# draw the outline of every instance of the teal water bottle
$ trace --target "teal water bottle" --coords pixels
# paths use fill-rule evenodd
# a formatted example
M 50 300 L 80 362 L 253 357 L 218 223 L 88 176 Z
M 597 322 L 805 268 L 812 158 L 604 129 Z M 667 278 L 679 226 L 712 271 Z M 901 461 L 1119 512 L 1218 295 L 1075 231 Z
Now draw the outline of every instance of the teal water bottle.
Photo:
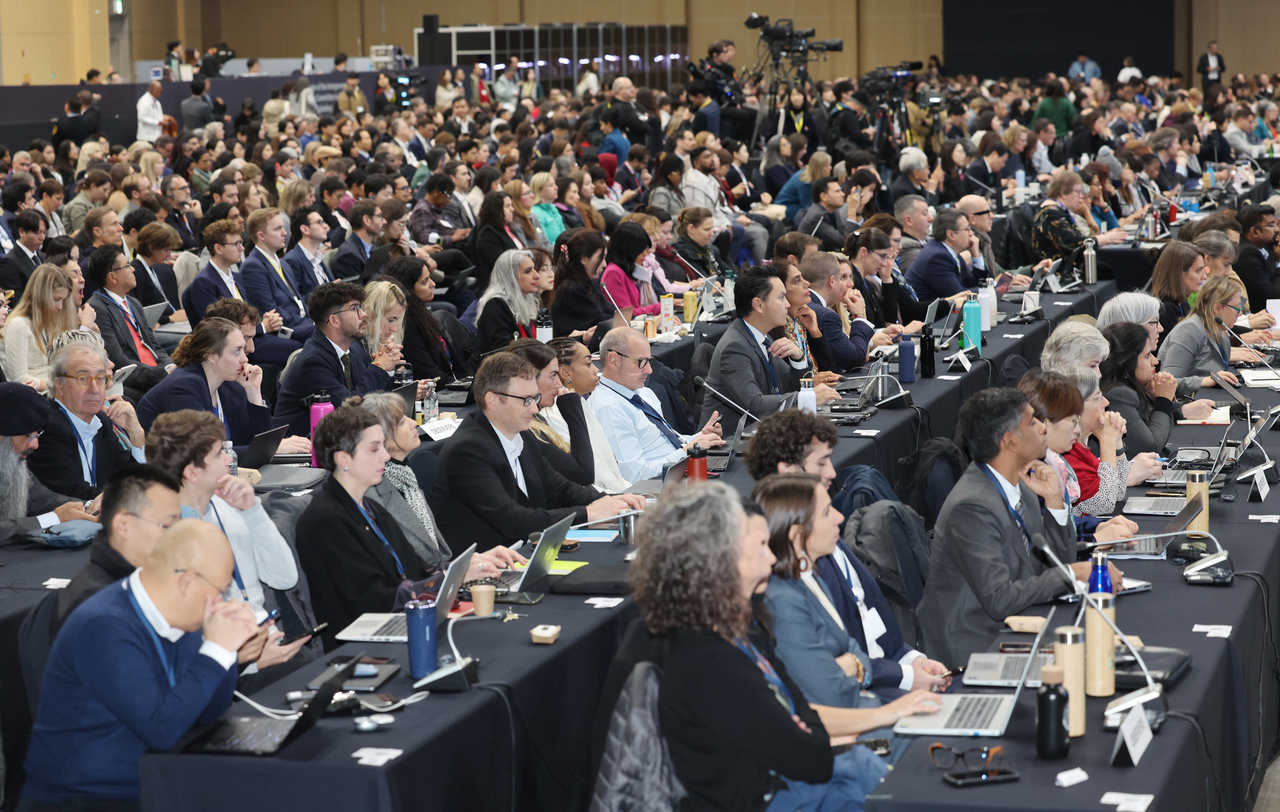
M 965 347 L 973 346 L 977 348 L 978 356 L 982 355 L 981 342 L 982 323 L 981 312 L 981 307 L 976 293 L 970 292 L 962 308 L 963 326 L 963 332 L 965 339 Z

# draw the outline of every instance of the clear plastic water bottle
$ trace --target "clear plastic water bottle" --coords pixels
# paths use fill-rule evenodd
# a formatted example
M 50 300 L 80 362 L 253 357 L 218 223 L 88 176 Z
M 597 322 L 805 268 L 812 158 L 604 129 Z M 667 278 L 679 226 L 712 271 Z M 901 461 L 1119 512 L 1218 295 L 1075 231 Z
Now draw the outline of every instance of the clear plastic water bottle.
M 422 422 L 425 423 L 437 420 L 439 417 L 439 401 L 435 381 L 427 381 L 427 390 L 423 397 L 422 406 Z
M 223 442 L 223 452 L 229 456 L 228 471 L 233 476 L 238 476 L 238 456 L 233 446 L 232 441 L 227 440 Z

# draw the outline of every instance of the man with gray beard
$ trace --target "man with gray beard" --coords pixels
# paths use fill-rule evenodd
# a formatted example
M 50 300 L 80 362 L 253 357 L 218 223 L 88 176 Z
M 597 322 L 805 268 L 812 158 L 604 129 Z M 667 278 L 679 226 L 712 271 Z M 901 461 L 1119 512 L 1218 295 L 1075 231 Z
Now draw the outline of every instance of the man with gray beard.
M 49 420 L 51 407 L 47 399 L 28 386 L 11 382 L 0 383 L 0 542 L 30 534 L 59 523 L 77 519 L 96 521 L 97 501 L 86 502 L 52 492 L 28 473 L 26 459 L 39 445 L 39 437 Z

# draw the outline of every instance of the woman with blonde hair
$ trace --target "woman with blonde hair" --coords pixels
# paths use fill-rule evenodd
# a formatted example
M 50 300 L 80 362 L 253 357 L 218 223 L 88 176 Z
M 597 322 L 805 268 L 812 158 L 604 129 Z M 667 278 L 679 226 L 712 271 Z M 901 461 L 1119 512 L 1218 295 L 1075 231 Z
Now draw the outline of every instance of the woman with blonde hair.
M 295 178 L 284 185 L 279 197 L 278 208 L 288 217 L 292 217 L 293 212 L 300 208 L 313 205 L 315 201 L 315 195 L 314 190 L 310 182 L 299 178 Z
M 92 163 L 102 160 L 102 155 L 103 149 L 100 143 L 96 141 L 88 141 L 80 148 L 79 157 L 77 161 L 75 174 L 77 178 L 81 177 Z
M 163 156 L 155 150 L 148 150 L 139 157 L 139 173 L 148 178 L 153 188 L 157 190 L 163 178 L 164 164 Z
M 1259 356 L 1246 347 L 1231 347 L 1230 336 L 1223 324 L 1233 325 L 1243 311 L 1244 290 L 1228 277 L 1215 276 L 1208 279 L 1200 290 L 1190 314 L 1166 333 L 1157 353 L 1162 370 L 1178 378 L 1193 376 L 1206 376 L 1211 372 L 1230 371 L 1231 365 L 1237 362 L 1259 360 Z
M 75 308 L 69 301 L 75 284 L 66 272 L 52 264 L 43 264 L 37 267 L 28 281 L 21 300 L 13 310 L 0 334 L 3 339 L 3 370 L 8 381 L 31 384 L 40 392 L 48 391 L 51 385 L 52 368 L 48 362 L 47 351 L 51 342 L 61 334 L 79 328 L 79 319 Z
M 558 189 L 549 172 L 541 172 L 533 175 L 529 182 L 536 203 L 532 207 L 532 214 L 543 231 L 546 240 L 552 244 L 566 228 L 564 219 L 555 203 L 558 196 Z
M 402 347 L 404 340 L 404 327 L 403 318 L 407 304 L 404 291 L 397 283 L 385 281 L 371 283 L 365 287 L 365 297 L 362 303 L 367 323 L 365 342 L 371 356 L 376 355 L 380 346 L 384 344 L 394 344 Z
M 536 199 L 529 184 L 518 178 L 506 184 L 503 189 L 510 197 L 515 215 L 510 227 L 519 231 L 522 243 L 526 246 L 537 245 L 548 249 L 551 245 L 546 238 L 545 233 L 539 225 L 531 211 L 531 207 Z

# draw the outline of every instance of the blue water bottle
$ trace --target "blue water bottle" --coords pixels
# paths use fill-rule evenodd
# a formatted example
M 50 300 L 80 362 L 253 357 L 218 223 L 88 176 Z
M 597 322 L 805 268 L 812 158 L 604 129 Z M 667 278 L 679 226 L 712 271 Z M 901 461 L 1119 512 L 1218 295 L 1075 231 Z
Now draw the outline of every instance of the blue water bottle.
M 1110 595 L 1115 595 L 1108 565 L 1107 554 L 1103 552 L 1093 552 L 1092 557 L 1092 567 L 1089 582 L 1088 593 L 1093 594 L 1103 593 Z
M 1026 172 L 1022 169 L 1015 170 L 1015 177 L 1017 188 L 1026 188 Z
M 437 608 L 434 601 L 422 601 L 414 600 L 406 603 L 405 608 L 408 629 L 409 667 L 411 677 L 416 680 L 424 677 L 435 671 L 437 666 L 436 614 Z
M 966 340 L 965 347 L 973 346 L 977 348 L 977 354 L 981 357 L 981 334 L 982 330 L 981 307 L 976 293 L 970 292 L 962 308 L 963 326 L 963 332 Z
M 916 381 L 915 370 L 915 360 L 916 356 L 914 343 L 911 338 L 903 337 L 898 345 L 898 380 L 902 383 L 910 383 Z

